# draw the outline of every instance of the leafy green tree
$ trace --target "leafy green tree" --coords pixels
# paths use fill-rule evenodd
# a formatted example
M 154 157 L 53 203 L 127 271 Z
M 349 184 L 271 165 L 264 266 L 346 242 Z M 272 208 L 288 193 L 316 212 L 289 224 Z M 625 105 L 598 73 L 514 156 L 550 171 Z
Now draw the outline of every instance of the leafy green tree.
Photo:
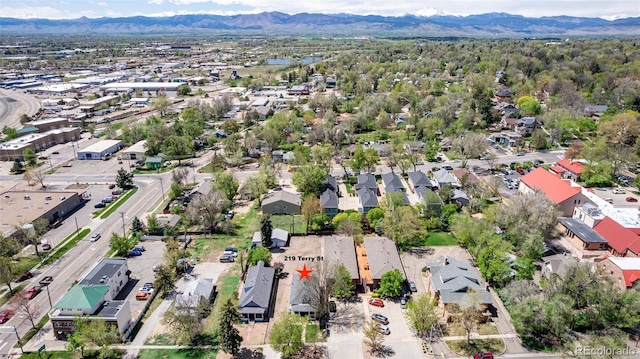
M 332 223 L 338 233 L 348 236 L 353 236 L 362 232 L 361 221 L 362 215 L 357 212 L 341 212 L 332 218 Z
M 326 179 L 328 174 L 328 170 L 319 166 L 311 165 L 307 165 L 297 169 L 295 173 L 293 174 L 292 179 L 293 184 L 296 185 L 298 191 L 303 193 L 303 195 L 312 195 L 318 197 L 323 183 Z
M 193 141 L 189 138 L 185 136 L 172 135 L 165 138 L 162 143 L 162 150 L 165 155 L 172 157 L 177 157 L 180 164 L 181 157 L 188 155 L 193 154 Z
M 229 297 L 224 303 L 221 309 L 219 320 L 219 324 L 220 346 L 223 351 L 235 357 L 240 351 L 240 347 L 243 339 L 235 325 L 240 322 L 241 317 L 236 302 L 233 297 Z
M 525 257 L 517 257 L 515 261 L 514 265 L 516 272 L 516 279 L 532 279 L 536 269 L 535 265 L 531 258 Z
M 395 241 L 398 246 L 405 247 L 409 246 L 421 241 L 428 235 L 423 221 L 419 218 L 416 210 L 409 206 L 401 206 L 394 210 L 388 209 L 385 210 L 385 215 L 381 222 L 381 228 L 383 233 Z
M 407 304 L 407 308 L 405 315 L 411 327 L 419 337 L 424 339 L 428 337 L 433 326 L 437 326 L 439 323 L 438 309 L 436 304 L 429 294 L 423 294 L 414 299 L 410 300 Z
M 183 85 L 178 86 L 177 91 L 178 96 L 186 96 L 190 94 L 191 92 L 192 91 L 190 86 L 186 84 L 181 84 Z
M 260 230 L 262 238 L 262 246 L 266 248 L 270 248 L 273 244 L 272 240 L 272 236 L 273 228 L 271 220 L 270 215 L 264 214 L 261 220 L 260 226 Z
M 304 347 L 303 336 L 303 327 L 306 323 L 306 318 L 300 316 L 296 314 L 287 312 L 280 315 L 280 319 L 274 323 L 269 336 L 269 344 L 274 350 L 281 353 L 283 358 L 289 358 L 301 352 Z
M 262 247 L 258 247 L 248 252 L 247 260 L 248 266 L 255 266 L 261 259 L 265 264 L 265 266 L 270 266 L 272 255 L 268 248 Z
M 6 140 L 11 140 L 16 138 L 19 137 L 19 134 L 17 130 L 16 129 L 7 127 L 8 128 L 3 129 L 2 133 L 5 134 L 6 138 Z
M 158 112 L 161 118 L 164 118 L 168 111 L 168 110 L 172 104 L 170 100 L 168 99 L 166 95 L 162 95 L 157 97 L 152 100 L 150 105 L 151 109 Z
M 126 190 L 130 189 L 134 187 L 133 178 L 134 174 L 127 171 L 122 168 L 120 168 L 117 172 L 116 178 L 115 181 L 117 186 L 125 190 Z
M 531 137 L 531 147 L 536 150 L 540 150 L 548 148 L 549 144 L 549 142 L 547 134 L 541 129 L 536 129 L 533 133 Z
M 168 327 L 172 333 L 179 341 L 183 341 L 188 344 L 192 343 L 197 336 L 202 333 L 203 327 L 197 310 L 184 309 L 180 310 L 167 310 L 162 317 L 162 323 Z
M 350 162 L 350 166 L 356 173 L 360 173 L 363 169 L 366 172 L 373 172 L 375 168 L 379 161 L 379 154 L 374 148 L 370 147 L 365 149 L 360 146 L 355 150 Z
M 23 159 L 27 166 L 32 167 L 36 165 L 36 153 L 30 148 L 26 148 L 23 152 Z
M 375 226 L 375 225 L 379 220 L 383 219 L 385 214 L 383 209 L 379 208 L 372 208 L 366 215 L 367 221 L 368 221 L 370 225 Z
M 12 295 L 14 294 L 13 289 L 11 285 L 14 279 L 16 272 L 13 262 L 10 258 L 4 256 L 0 256 L 0 283 L 6 284 L 9 290 Z
M 351 275 L 346 267 L 341 263 L 336 269 L 334 277 L 333 290 L 333 295 L 337 298 L 341 299 L 345 299 L 350 298 L 355 290 L 355 286 L 352 279 Z
M 379 294 L 388 297 L 398 297 L 402 292 L 402 283 L 404 282 L 404 278 L 400 270 L 396 268 L 383 274 L 380 281 L 378 289 L 375 291 Z
M 122 256 L 126 254 L 135 246 L 136 240 L 132 237 L 128 237 L 120 236 L 113 232 L 110 241 L 110 249 L 114 252 L 116 256 Z
M 312 221 L 315 216 L 323 213 L 322 207 L 318 198 L 312 195 L 307 195 L 303 200 L 301 206 L 301 213 L 305 219 L 307 231 L 311 226 Z
M 530 96 L 523 96 L 517 99 L 517 106 L 521 109 L 524 115 L 533 116 L 540 114 L 541 110 L 541 106 L 539 102 L 534 98 Z
M 25 170 L 21 160 L 19 159 L 15 159 L 12 166 L 11 171 L 12 174 L 22 174 Z
M 175 270 L 166 264 L 163 264 L 156 267 L 155 274 L 154 286 L 157 291 L 162 293 L 166 297 L 175 287 Z M 175 267 L 174 263 L 171 264 Z
M 450 306 L 450 313 L 453 319 L 460 324 L 467 334 L 467 346 L 470 347 L 470 336 L 472 331 L 474 331 L 482 318 L 483 307 L 481 293 L 477 291 L 470 291 L 464 299 L 459 303 L 454 304 Z
M 169 190 L 169 197 L 173 200 L 177 199 L 181 196 L 182 196 L 183 191 L 182 187 L 178 184 L 176 183 L 172 183 Z
M 238 191 L 239 185 L 238 181 L 234 178 L 233 174 L 229 172 L 220 172 L 215 175 L 215 179 L 214 186 L 220 190 L 224 194 L 226 198 L 230 201 L 236 196 Z
M 147 227 L 148 233 L 153 234 L 157 233 L 160 229 L 160 225 L 156 215 L 155 213 L 151 213 L 146 217 Z
M 364 336 L 363 343 L 369 347 L 369 352 L 375 355 L 382 350 L 384 341 L 386 336 L 380 331 L 378 323 L 372 320 L 368 320 L 365 324 L 363 331 Z
M 498 287 L 502 287 L 509 281 L 511 268 L 507 259 L 506 251 L 503 249 L 506 244 L 500 239 L 490 241 L 487 247 L 484 247 L 479 251 L 477 259 L 477 264 L 483 277 L 490 284 Z M 492 243 L 496 245 L 496 247 L 491 247 Z
M 446 204 L 450 203 L 454 196 L 453 186 L 449 183 L 445 183 L 439 191 L 439 195 L 443 202 Z

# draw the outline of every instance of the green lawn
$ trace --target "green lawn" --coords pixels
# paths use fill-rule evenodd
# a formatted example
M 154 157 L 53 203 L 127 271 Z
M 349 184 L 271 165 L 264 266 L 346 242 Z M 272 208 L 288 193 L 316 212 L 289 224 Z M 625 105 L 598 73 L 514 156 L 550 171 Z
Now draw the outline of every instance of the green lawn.
M 143 349 L 139 351 L 138 359 L 207 359 L 209 358 L 214 359 L 217 354 L 217 350 L 193 349 Z
M 138 188 L 136 187 L 124 193 L 118 198 L 113 202 L 110 204 L 101 212 L 100 217 L 101 219 L 105 219 L 119 208 L 123 203 L 137 192 Z
M 466 340 L 448 341 L 445 342 L 449 349 L 455 353 L 462 356 L 470 356 L 477 353 L 482 352 L 502 353 L 505 349 L 505 342 L 501 339 L 476 339 L 470 341 L 470 345 L 467 345 Z
M 306 223 L 302 215 L 297 215 L 293 216 L 289 215 L 271 215 L 271 220 L 273 228 L 278 228 L 283 229 L 291 233 L 306 233 Z M 293 224 L 295 226 L 293 232 L 291 229 Z
M 457 240 L 451 233 L 445 232 L 429 232 L 428 236 L 425 241 L 423 245 L 426 246 L 440 246 L 457 245 L 459 244 Z
M 88 229 L 83 229 L 79 232 L 77 237 L 75 236 L 76 232 L 75 231 L 62 241 L 61 243 L 65 243 L 62 246 L 54 248 L 54 253 L 49 257 L 43 261 L 43 265 L 48 265 L 55 262 L 65 254 L 87 235 L 90 233 L 90 229 L 86 228 Z
M 344 182 L 346 189 L 348 194 L 352 196 L 355 196 L 355 191 L 349 182 Z

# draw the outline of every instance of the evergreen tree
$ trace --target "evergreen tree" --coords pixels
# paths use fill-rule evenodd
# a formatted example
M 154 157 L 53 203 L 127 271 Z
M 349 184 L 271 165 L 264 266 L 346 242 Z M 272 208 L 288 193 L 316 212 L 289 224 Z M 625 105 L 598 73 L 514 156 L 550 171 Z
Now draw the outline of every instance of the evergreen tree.
M 262 219 L 261 220 L 261 225 L 260 229 L 262 237 L 262 243 L 263 247 L 267 248 L 271 248 L 272 244 L 272 233 L 273 229 L 271 221 L 269 215 L 264 215 Z
M 128 172 L 122 168 L 117 171 L 116 182 L 117 186 L 125 190 L 131 189 L 134 186 L 133 181 L 133 173 Z
M 233 298 L 228 298 L 226 302 L 223 305 L 219 322 L 220 332 L 220 346 L 223 351 L 234 356 L 238 354 L 240 350 L 240 346 L 243 339 L 238 330 L 234 325 L 234 324 L 239 322 L 241 318 L 239 311 Z

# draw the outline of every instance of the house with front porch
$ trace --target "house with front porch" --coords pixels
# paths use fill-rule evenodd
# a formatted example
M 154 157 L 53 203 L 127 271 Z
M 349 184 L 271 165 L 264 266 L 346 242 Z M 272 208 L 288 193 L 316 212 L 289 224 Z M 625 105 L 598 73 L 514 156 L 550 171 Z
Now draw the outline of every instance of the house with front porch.
M 264 261 L 258 261 L 257 265 L 250 267 L 247 271 L 245 283 L 240 296 L 239 305 L 239 309 L 243 322 L 261 322 L 268 321 L 271 314 L 272 305 L 275 301 L 274 280 L 275 282 L 275 269 L 270 267 L 266 267 Z

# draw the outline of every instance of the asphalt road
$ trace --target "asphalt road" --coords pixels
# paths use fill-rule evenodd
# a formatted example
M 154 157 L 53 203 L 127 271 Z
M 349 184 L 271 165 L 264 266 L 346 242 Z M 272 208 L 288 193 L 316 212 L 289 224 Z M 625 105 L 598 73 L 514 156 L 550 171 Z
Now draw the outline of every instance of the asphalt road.
M 40 103 L 38 99 L 31 95 L 26 94 L 18 90 L 12 90 L 0 89 L 0 127 L 9 127 L 16 128 L 20 127 L 19 118 L 22 113 L 31 116 L 35 115 L 40 108 Z M 8 98 L 15 100 L 17 103 L 12 104 Z

